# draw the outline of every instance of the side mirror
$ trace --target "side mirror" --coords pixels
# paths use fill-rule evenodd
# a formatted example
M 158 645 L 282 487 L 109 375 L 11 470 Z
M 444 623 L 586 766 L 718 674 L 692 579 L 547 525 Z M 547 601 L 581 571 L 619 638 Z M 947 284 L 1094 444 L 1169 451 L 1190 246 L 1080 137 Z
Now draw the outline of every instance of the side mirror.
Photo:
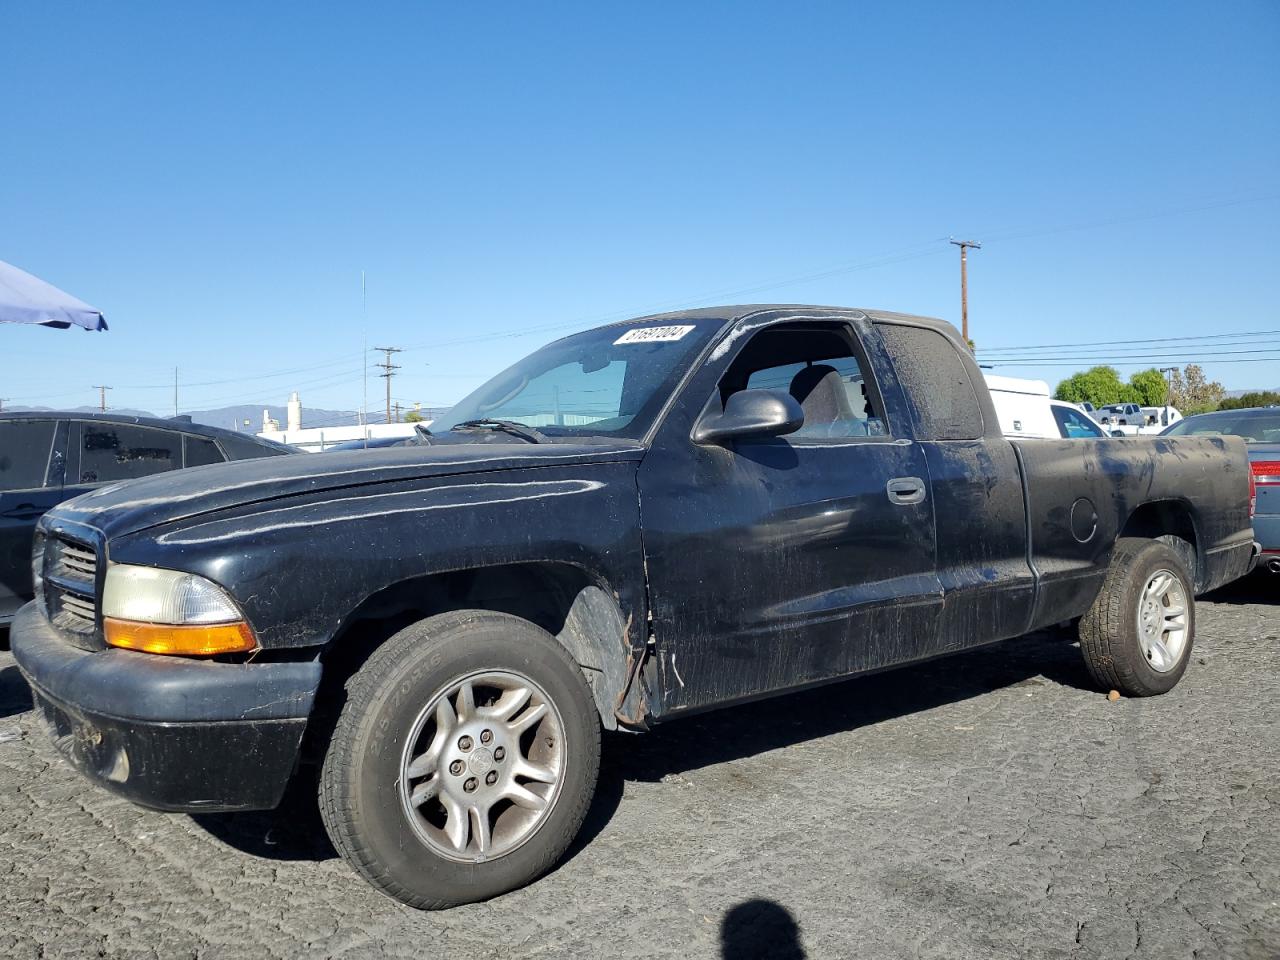
M 732 393 L 726 402 L 723 413 L 705 415 L 695 428 L 692 440 L 700 444 L 717 444 L 729 440 L 750 437 L 770 437 L 793 433 L 803 425 L 805 415 L 800 405 L 789 393 L 773 390 L 749 389 Z

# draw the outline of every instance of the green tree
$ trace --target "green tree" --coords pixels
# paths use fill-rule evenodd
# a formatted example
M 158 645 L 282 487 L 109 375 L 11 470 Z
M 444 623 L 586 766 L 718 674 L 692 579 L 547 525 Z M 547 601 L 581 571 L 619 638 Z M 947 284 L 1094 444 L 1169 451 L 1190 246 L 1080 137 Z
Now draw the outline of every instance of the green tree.
M 1280 406 L 1280 392 L 1268 390 L 1250 392 L 1237 397 L 1230 397 L 1223 399 L 1217 409 L 1243 409 L 1255 407 Z
M 1171 375 L 1169 387 L 1169 401 L 1185 415 L 1215 410 L 1224 399 L 1225 391 L 1220 382 L 1208 380 L 1203 371 L 1202 367 L 1196 364 L 1188 364 L 1182 371 L 1174 370 Z
M 1118 403 L 1141 402 L 1139 391 L 1131 384 L 1123 383 L 1116 368 L 1102 365 L 1077 373 L 1059 383 L 1055 393 L 1057 399 L 1072 403 L 1090 402 L 1096 407 Z
M 425 419 L 421 412 L 415 409 L 416 410 L 409 410 L 405 415 L 404 419 L 406 423 L 414 423 L 423 422 Z
M 1145 406 L 1162 406 L 1167 402 L 1168 390 L 1167 382 L 1159 370 L 1153 368 L 1132 374 L 1129 381 L 1141 398 L 1138 402 Z

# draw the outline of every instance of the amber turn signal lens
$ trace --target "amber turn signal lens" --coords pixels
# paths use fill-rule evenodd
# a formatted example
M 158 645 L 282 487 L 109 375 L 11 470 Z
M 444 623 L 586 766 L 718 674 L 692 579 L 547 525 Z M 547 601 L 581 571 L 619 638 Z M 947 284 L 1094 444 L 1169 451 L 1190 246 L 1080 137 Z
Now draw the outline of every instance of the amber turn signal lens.
M 198 656 L 254 651 L 258 645 L 249 625 L 241 621 L 215 624 L 172 625 L 104 618 L 104 633 L 107 644 L 120 648 L 156 654 Z

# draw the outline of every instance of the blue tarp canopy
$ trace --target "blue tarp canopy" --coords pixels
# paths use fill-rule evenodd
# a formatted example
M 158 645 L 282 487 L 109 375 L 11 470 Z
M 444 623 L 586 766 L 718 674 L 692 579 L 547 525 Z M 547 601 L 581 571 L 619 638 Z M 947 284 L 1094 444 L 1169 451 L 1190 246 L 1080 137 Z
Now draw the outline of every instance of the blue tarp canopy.
M 37 324 L 64 329 L 75 325 L 91 331 L 108 329 L 103 314 L 98 310 L 36 277 L 0 260 L 0 322 Z

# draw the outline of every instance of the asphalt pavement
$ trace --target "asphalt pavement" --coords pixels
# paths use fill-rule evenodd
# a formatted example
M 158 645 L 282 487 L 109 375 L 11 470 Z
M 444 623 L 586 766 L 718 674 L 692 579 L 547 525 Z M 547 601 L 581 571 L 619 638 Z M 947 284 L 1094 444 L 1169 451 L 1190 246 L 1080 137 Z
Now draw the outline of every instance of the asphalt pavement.
M 846 958 L 1272 958 L 1280 956 L 1280 578 L 1255 577 L 1201 601 L 1194 662 L 1178 689 L 1161 698 L 1112 702 L 1090 686 L 1075 645 L 1038 634 L 953 658 L 673 723 L 646 735 L 607 737 L 599 796 L 572 856 L 535 885 L 490 902 L 434 914 L 411 911 L 372 891 L 337 858 L 303 789 L 278 813 L 191 817 L 147 812 L 91 786 L 60 762 L 30 706 L 30 696 L 8 652 L 0 653 L 0 957 L 226 958 L 363 957 Z

